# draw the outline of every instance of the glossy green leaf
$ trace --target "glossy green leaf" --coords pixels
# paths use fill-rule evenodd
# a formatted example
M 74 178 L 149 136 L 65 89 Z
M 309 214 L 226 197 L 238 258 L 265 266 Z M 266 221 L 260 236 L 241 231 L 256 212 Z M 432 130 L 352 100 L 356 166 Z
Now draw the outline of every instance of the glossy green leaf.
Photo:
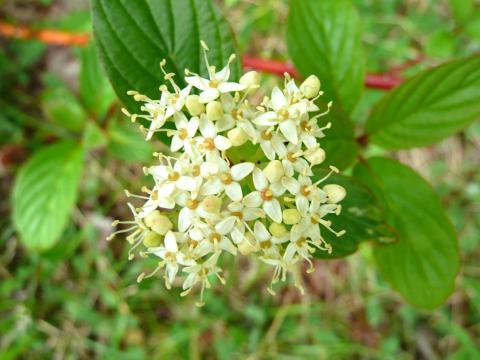
M 101 66 L 96 48 L 92 45 L 82 49 L 81 58 L 81 64 L 79 81 L 80 87 L 80 93 L 83 101 L 88 110 L 94 114 L 102 116 L 106 113 L 108 109 L 115 100 L 115 95 L 111 86 Z
M 363 49 L 361 43 L 361 26 L 359 16 L 355 8 L 349 0 L 291 0 L 288 21 L 287 37 L 288 51 L 295 65 L 302 75 L 307 76 L 313 73 L 320 78 L 325 97 L 348 112 L 351 112 L 362 94 L 365 69 L 365 61 Z
M 23 243 L 29 250 L 42 251 L 49 249 L 59 240 L 73 210 L 76 201 L 78 187 L 81 175 L 83 159 L 83 148 L 76 143 L 64 141 L 46 147 L 37 152 L 21 169 L 15 183 L 13 194 L 13 215 L 15 224 Z
M 321 185 L 336 184 L 343 186 L 347 192 L 346 198 L 341 202 L 342 210 L 339 215 L 330 214 L 325 219 L 332 221 L 332 228 L 337 231 L 346 230 L 345 235 L 338 237 L 327 229 L 322 227 L 322 234 L 324 238 L 332 247 L 332 253 L 317 251 L 314 255 L 319 258 L 336 258 L 348 256 L 356 251 L 360 243 L 364 241 L 373 241 L 385 243 L 396 241 L 396 235 L 392 228 L 385 223 L 383 206 L 372 192 L 357 180 L 351 177 L 341 175 L 333 174 Z M 328 171 L 318 168 L 315 172 L 315 180 L 324 177 Z
M 355 167 L 354 175 L 363 180 L 376 194 L 385 206 L 387 222 L 398 232 L 398 241 L 393 244 L 375 246 L 374 252 L 375 259 L 381 273 L 385 278 L 407 301 L 421 308 L 433 308 L 442 304 L 454 289 L 455 279 L 459 269 L 459 254 L 456 231 L 444 211 L 438 197 L 429 184 L 412 169 L 391 159 L 381 158 L 372 158 L 366 163 L 359 164 Z
M 109 149 L 113 155 L 120 159 L 128 161 L 147 161 L 152 159 L 152 155 L 154 151 L 153 145 L 145 140 L 137 126 L 131 123 L 127 120 L 122 120 L 118 121 L 112 120 L 110 123 L 107 131 L 109 139 Z
M 480 55 L 450 62 L 432 69 L 424 71 L 410 79 L 400 86 L 383 97 L 375 107 L 366 124 L 367 132 L 374 143 L 389 149 L 396 149 L 416 147 L 432 144 L 457 132 L 474 120 L 480 118 Z
M 96 42 L 107 73 L 117 94 L 127 107 L 133 111 L 137 110 L 137 104 L 125 93 L 129 90 L 136 90 L 153 98 L 159 96 L 159 85 L 164 82 L 159 66 L 161 59 L 167 59 L 167 71 L 177 74 L 176 81 L 183 86 L 184 68 L 204 75 L 206 72 L 200 40 L 206 41 L 210 49 L 209 62 L 219 68 L 227 63 L 229 56 L 236 51 L 234 47 L 231 30 L 211 0 L 144 0 L 140 1 L 120 0 L 115 1 L 93 0 L 92 4 L 94 31 Z M 232 69 L 232 78 L 238 78 L 239 62 L 235 62 Z

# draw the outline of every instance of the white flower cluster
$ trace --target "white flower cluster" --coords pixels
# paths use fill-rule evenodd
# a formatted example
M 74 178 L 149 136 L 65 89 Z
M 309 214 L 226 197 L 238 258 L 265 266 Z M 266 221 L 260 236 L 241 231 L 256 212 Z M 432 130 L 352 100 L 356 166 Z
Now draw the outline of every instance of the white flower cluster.
M 317 119 L 325 113 L 311 117 L 310 113 L 320 111 L 314 102 L 321 94 L 319 78 L 311 75 L 299 86 L 286 74 L 284 90 L 274 87 L 270 97 L 265 97 L 259 106 L 252 105 L 249 100 L 259 89 L 260 75 L 253 71 L 245 73 L 238 83 L 229 81 L 231 57 L 228 64 L 218 72 L 208 62 L 206 46 L 202 41 L 209 77 L 205 78 L 186 70 L 186 87 L 182 89 L 173 81 L 174 74 L 166 73 L 162 61 L 161 68 L 173 91 L 162 85 L 160 100 L 154 100 L 132 91 L 135 100 L 143 102 L 142 115 L 133 115 L 123 111 L 134 121 L 141 118 L 149 122 L 149 128 L 144 130 L 147 141 L 157 132 L 163 131 L 171 138 L 170 155 L 157 153 L 159 164 L 144 170 L 155 179 L 153 189 L 142 188 L 146 195 L 131 195 L 147 200 L 140 209 L 128 204 L 134 216 L 134 221 L 116 221 L 114 225 L 121 223 L 131 224 L 129 228 L 118 231 L 110 236 L 123 232 L 132 232 L 127 238 L 133 245 L 129 254 L 132 259 L 137 248 L 142 256 L 153 254 L 161 259 L 157 268 L 149 275 L 141 273 L 139 281 L 163 269 L 166 288 L 172 287 L 179 272 L 184 274 L 182 295 L 189 293 L 196 284 L 200 283 L 201 297 L 199 305 L 203 304 L 203 290 L 210 287 L 209 276 L 215 276 L 224 284 L 218 260 L 222 254 L 255 254 L 262 261 L 274 267 L 273 284 L 279 280 L 285 280 L 287 272 L 298 274 L 294 269 L 297 263 L 304 258 L 310 265 L 309 271 L 313 270 L 311 259 L 315 251 L 332 251 L 321 235 L 321 226 L 340 236 L 345 231 L 335 232 L 331 227 L 331 222 L 323 218 L 328 214 L 339 214 L 341 210 L 339 203 L 346 195 L 345 188 L 334 184 L 319 186 L 329 176 L 312 183 L 312 167 L 321 163 L 325 158 L 325 153 L 316 140 L 324 136 L 323 129 L 317 125 Z M 260 162 L 232 162 L 230 153 L 246 146 L 257 146 L 263 153 Z M 174 129 L 164 127 L 167 122 L 173 123 Z M 300 288 L 298 275 L 294 275 L 295 283 Z M 199 95 L 191 94 L 194 87 Z M 337 172 L 337 168 L 331 167 L 332 172 Z

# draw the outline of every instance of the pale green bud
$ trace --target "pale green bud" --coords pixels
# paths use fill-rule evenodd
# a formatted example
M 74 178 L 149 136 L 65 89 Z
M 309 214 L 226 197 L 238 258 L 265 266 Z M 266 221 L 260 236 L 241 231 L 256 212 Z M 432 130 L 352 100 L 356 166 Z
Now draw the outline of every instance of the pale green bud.
M 276 223 L 274 222 L 269 226 L 269 230 L 272 235 L 276 237 L 280 238 L 284 236 L 289 232 L 283 224 Z
M 159 210 L 155 210 L 147 215 L 145 218 L 145 224 L 149 227 L 154 231 L 161 235 L 165 235 L 168 231 L 172 229 L 173 225 L 169 218 L 166 216 L 161 214 Z
M 206 107 L 206 111 L 207 119 L 213 121 L 219 120 L 222 118 L 224 113 L 223 108 L 221 103 L 217 101 L 212 101 L 208 103 Z
M 259 85 L 261 78 L 260 80 L 260 75 L 258 72 L 254 71 L 250 71 L 246 73 L 240 78 L 239 83 L 250 88 L 252 87 L 256 87 Z
M 253 237 L 250 233 L 246 233 L 245 236 L 241 242 L 237 245 L 238 249 L 238 250 L 242 255 L 246 256 L 254 252 L 258 251 L 258 246 L 254 241 Z
M 311 99 L 315 97 L 319 94 L 320 88 L 320 81 L 317 76 L 313 75 L 311 75 L 301 84 L 300 89 L 301 91 L 307 99 Z
M 204 210 L 210 213 L 219 213 L 221 208 L 222 202 L 223 201 L 219 198 L 214 196 L 207 196 L 203 199 L 202 204 Z
M 316 165 L 321 164 L 325 159 L 326 156 L 325 152 L 322 148 L 318 147 L 317 148 L 310 150 L 305 151 L 304 155 L 305 159 L 311 163 L 309 164 Z
M 282 164 L 281 161 L 277 160 L 273 160 L 269 162 L 269 163 L 263 170 L 264 174 L 271 183 L 274 183 L 280 181 L 280 180 L 284 175 L 284 169 Z
M 301 219 L 301 215 L 297 209 L 285 209 L 283 212 L 283 220 L 285 224 L 289 225 L 293 225 L 299 223 Z
M 201 114 L 205 111 L 205 105 L 199 101 L 199 96 L 197 95 L 188 95 L 186 99 L 185 105 L 192 116 L 197 116 Z
M 229 131 L 228 131 L 227 135 L 233 146 L 240 146 L 244 144 L 248 139 L 248 137 L 244 130 L 240 128 L 234 128 Z
M 162 243 L 163 237 L 156 232 L 154 231 L 148 231 L 143 240 L 143 244 L 147 247 L 156 247 L 161 245 Z
M 327 202 L 331 204 L 335 204 L 338 203 L 344 199 L 346 195 L 346 190 L 342 186 L 335 184 L 324 185 L 323 190 L 326 192 L 327 196 Z

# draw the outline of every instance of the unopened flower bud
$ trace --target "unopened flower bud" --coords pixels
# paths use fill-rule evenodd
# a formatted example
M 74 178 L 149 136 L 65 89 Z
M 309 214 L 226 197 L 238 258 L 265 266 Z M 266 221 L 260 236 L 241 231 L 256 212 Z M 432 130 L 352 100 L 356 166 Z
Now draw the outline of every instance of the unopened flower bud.
M 163 237 L 156 232 L 154 231 L 148 231 L 143 240 L 143 244 L 147 247 L 156 247 L 161 245 L 162 243 Z
M 320 90 L 320 81 L 317 76 L 313 75 L 311 75 L 301 84 L 300 89 L 301 91 L 307 99 L 311 99 L 317 96 Z
M 227 135 L 233 146 L 240 146 L 244 144 L 248 139 L 248 137 L 244 130 L 240 128 L 234 128 L 229 131 L 228 131 Z
M 299 223 L 301 219 L 301 215 L 297 209 L 285 209 L 283 212 L 283 220 L 285 224 L 289 225 L 293 225 Z
M 238 250 L 241 254 L 246 256 L 253 252 L 255 252 L 258 250 L 258 246 L 255 243 L 251 234 L 250 233 L 246 233 L 244 238 L 243 239 L 238 245 Z
M 246 73 L 240 78 L 239 83 L 250 88 L 258 86 L 260 82 L 260 75 L 258 72 L 254 71 L 250 71 Z
M 201 114 L 205 111 L 205 105 L 199 101 L 199 96 L 197 95 L 188 95 L 186 99 L 185 105 L 192 116 L 197 116 Z
M 289 232 L 283 224 L 276 223 L 274 222 L 269 226 L 269 230 L 272 235 L 278 238 L 280 238 L 284 236 Z
M 206 111 L 207 119 L 213 121 L 219 120 L 223 117 L 224 111 L 223 113 L 223 108 L 221 103 L 217 101 L 212 101 L 208 103 L 206 107 Z
M 313 165 L 317 165 L 322 163 L 325 159 L 326 155 L 324 150 L 322 148 L 318 147 L 313 149 L 305 151 L 304 155 L 307 160 L 308 161 Z
M 145 224 L 149 227 L 154 231 L 161 235 L 165 235 L 168 231 L 172 229 L 173 225 L 169 218 L 166 216 L 161 214 L 159 210 L 155 210 L 147 215 L 145 218 Z
M 272 183 L 278 182 L 284 175 L 284 169 L 282 164 L 281 161 L 277 160 L 272 160 L 274 161 L 270 161 L 263 171 L 268 180 Z
M 344 199 L 346 195 L 346 190 L 342 186 L 335 184 L 324 185 L 323 189 L 327 194 L 327 202 L 331 204 L 335 204 L 338 203 Z
M 208 196 L 203 199 L 202 204 L 204 210 L 210 213 L 219 213 L 222 204 L 222 200 L 220 198 L 213 196 Z

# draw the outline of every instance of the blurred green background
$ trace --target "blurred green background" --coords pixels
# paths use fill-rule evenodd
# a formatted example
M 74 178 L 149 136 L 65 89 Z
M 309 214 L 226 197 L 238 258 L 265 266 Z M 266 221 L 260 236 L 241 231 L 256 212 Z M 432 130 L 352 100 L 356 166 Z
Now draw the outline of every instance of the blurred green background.
M 137 284 L 135 280 L 140 271 L 155 267 L 154 260 L 127 261 L 128 244 L 120 238 L 109 244 L 105 241 L 113 218 L 129 218 L 123 188 L 140 189 L 144 179 L 141 168 L 150 162 L 152 151 L 161 149 L 161 144 L 146 144 L 137 129 L 118 111 L 120 107 L 102 71 L 93 47 L 53 46 L 34 40 L 17 40 L 0 35 L 0 329 L 0 359 L 398 359 L 480 359 L 480 141 L 480 123 L 475 123 L 461 133 L 433 147 L 397 152 L 395 156 L 416 169 L 431 182 L 445 200 L 444 204 L 459 233 L 463 264 L 456 291 L 445 305 L 434 311 L 418 311 L 395 295 L 374 270 L 370 246 L 363 246 L 357 254 L 342 260 L 316 262 L 316 272 L 303 278 L 306 294 L 302 298 L 294 287 L 284 286 L 274 298 L 265 291 L 271 275 L 268 268 L 242 256 L 226 265 L 228 281 L 226 287 L 216 287 L 207 294 L 205 308 L 194 307 L 195 296 L 181 298 L 177 290 L 167 291 L 159 277 Z M 472 0 L 373 0 L 367 1 L 355 0 L 364 23 L 364 41 L 367 51 L 369 73 L 383 72 L 411 62 L 411 66 L 402 70 L 405 76 L 457 56 L 478 53 L 480 49 L 480 2 Z M 78 139 L 80 125 L 88 128 L 85 141 L 88 147 L 78 203 L 67 229 L 59 242 L 52 250 L 40 255 L 28 252 L 15 235 L 10 214 L 12 184 L 19 167 L 38 149 L 59 139 Z M 288 8 L 287 1 L 225 0 L 218 3 L 234 28 L 241 52 L 267 58 L 286 59 L 285 24 Z M 0 21 L 28 26 L 78 32 L 91 32 L 87 0 L 0 0 Z M 383 93 L 379 90 L 367 89 L 353 116 L 355 121 L 364 122 L 369 107 Z M 265 83 L 273 85 L 279 79 L 265 75 Z

